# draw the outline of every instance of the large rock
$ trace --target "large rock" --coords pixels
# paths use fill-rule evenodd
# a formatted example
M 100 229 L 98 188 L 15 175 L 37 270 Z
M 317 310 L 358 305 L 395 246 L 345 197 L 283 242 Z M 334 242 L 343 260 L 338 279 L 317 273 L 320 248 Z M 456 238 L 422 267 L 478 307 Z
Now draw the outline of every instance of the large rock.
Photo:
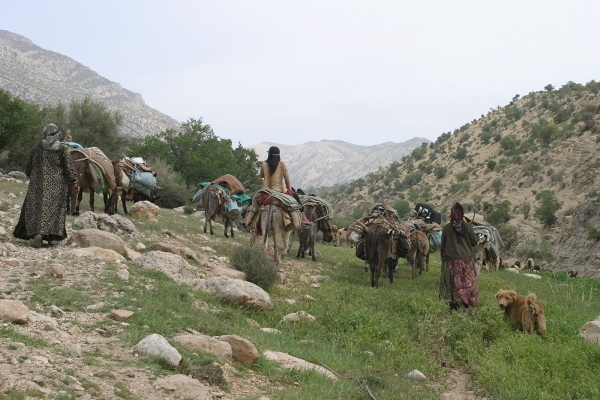
M 116 261 L 125 262 L 126 258 L 113 250 L 93 246 L 93 247 L 82 248 L 72 249 L 71 252 L 74 255 L 78 257 L 90 257 L 97 258 L 108 261 Z
M 216 294 L 222 301 L 229 304 L 238 305 L 250 308 L 266 309 L 270 309 L 272 306 L 270 297 L 268 293 L 258 286 L 250 282 L 243 281 L 223 276 L 213 278 L 209 278 L 201 280 L 198 287 L 199 289 L 208 293 Z
M 200 262 L 195 252 L 186 246 L 176 245 L 168 243 L 160 242 L 151 244 L 151 249 L 159 251 L 168 252 L 181 256 L 183 258 L 190 258 L 198 262 Z
M 101 248 L 113 250 L 119 254 L 125 255 L 127 251 L 125 242 L 118 236 L 112 233 L 103 231 L 96 229 L 90 229 L 86 228 L 78 231 L 75 231 L 69 239 L 69 243 L 73 242 L 82 247 L 101 247 Z
M 279 364 L 283 367 L 289 369 L 309 370 L 311 369 L 322 374 L 331 379 L 337 379 L 337 377 L 330 371 L 320 366 L 290 355 L 289 354 L 275 351 L 268 351 L 270 350 L 264 352 L 264 356 L 269 360 L 273 361 Z
M 24 304 L 20 301 L 16 300 L 9 300 L 5 299 L 0 301 L 0 319 L 2 320 L 14 322 L 18 324 L 24 324 L 28 321 L 29 313 L 29 308 Z
M 185 335 L 180 335 L 173 337 L 173 340 L 185 346 L 208 353 L 213 354 L 221 364 L 233 364 L 232 347 L 228 342 L 215 339 L 205 335 L 197 334 L 187 334 Z
M 150 251 L 135 259 L 133 262 L 136 265 L 146 269 L 156 270 L 162 272 L 178 283 L 194 287 L 197 286 L 202 277 L 199 271 L 193 266 L 188 263 L 181 256 L 166 252 L 158 251 Z
M 591 343 L 595 344 L 600 345 L 600 316 L 594 320 L 588 322 L 581 327 L 579 333 L 582 338 Z
M 11 177 L 18 180 L 25 181 L 27 180 L 27 177 L 25 173 L 20 171 L 11 171 L 6 174 L 10 177 Z
M 98 214 L 91 211 L 86 211 L 79 216 L 73 223 L 73 226 L 84 229 L 97 229 L 120 235 L 126 234 L 126 235 L 138 237 L 140 234 L 133 222 L 125 217 L 118 215 Z
M 136 345 L 132 348 L 141 355 L 153 358 L 158 358 L 166 362 L 168 365 L 175 366 L 179 365 L 182 357 L 176 349 L 170 345 L 168 341 L 162 336 L 158 334 L 151 334 L 143 339 Z
M 237 335 L 223 335 L 219 337 L 219 340 L 229 343 L 231 347 L 232 352 L 233 360 L 244 365 L 249 366 L 253 364 L 259 357 L 259 353 L 255 346 L 248 340 Z
M 129 209 L 129 213 L 134 216 L 141 219 L 157 219 L 160 208 L 154 204 L 148 201 L 141 201 L 135 203 Z
M 214 398 L 209 392 L 208 388 L 197 379 L 180 374 L 176 375 L 168 376 L 164 378 L 158 378 L 153 385 L 155 390 L 161 389 L 169 392 L 169 397 L 181 399 L 210 400 Z

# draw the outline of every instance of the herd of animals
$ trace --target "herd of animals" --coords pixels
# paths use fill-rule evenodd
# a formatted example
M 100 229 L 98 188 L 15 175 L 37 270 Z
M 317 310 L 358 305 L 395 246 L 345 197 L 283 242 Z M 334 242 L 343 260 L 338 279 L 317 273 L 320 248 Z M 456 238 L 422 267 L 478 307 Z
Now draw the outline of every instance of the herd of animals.
M 89 192 L 89 203 L 91 212 L 95 210 L 95 193 L 102 193 L 104 202 L 104 212 L 110 215 L 116 214 L 120 198 L 124 213 L 128 213 L 126 202 L 128 198 L 134 201 L 148 200 L 154 203 L 158 198 L 155 193 L 156 189 L 156 173 L 151 171 L 151 167 L 141 159 L 123 157 L 118 160 L 111 160 L 97 147 L 84 148 L 77 146 L 68 149 L 74 162 L 78 180 L 79 191 L 70 190 L 70 201 L 67 205 L 71 215 L 79 215 L 80 207 L 84 192 Z
M 285 209 L 273 203 L 261 205 L 261 210 L 251 228 L 252 232 L 251 245 L 261 236 L 265 252 L 269 234 L 273 237 L 273 255 L 275 262 L 279 262 L 278 247 L 278 238 L 283 240 L 283 256 L 290 251 L 290 236 L 297 232 L 299 245 L 296 256 L 300 258 L 309 255 L 316 261 L 315 242 L 318 230 L 323 233 L 323 243 L 341 246 L 347 243 L 351 248 L 355 248 L 357 257 L 365 260 L 365 271 L 371 270 L 371 285 L 377 288 L 380 275 L 387 276 L 392 284 L 399 258 L 405 258 L 411 265 L 413 279 L 428 269 L 429 255 L 436 250 L 438 244 L 432 231 L 440 226 L 441 216 L 433 213 L 430 206 L 419 203 L 414 209 L 410 221 L 401 221 L 395 211 L 384 204 L 374 206 L 364 212 L 364 216 L 346 228 L 339 228 L 335 226 L 325 204 L 314 201 L 301 207 L 308 220 L 298 231 L 285 223 Z M 527 333 L 537 332 L 542 338 L 546 332 L 546 321 L 544 309 L 533 293 L 523 296 L 512 290 L 500 289 L 496 295 L 499 307 L 503 310 L 508 320 Z M 489 265 L 496 269 L 503 264 L 496 249 L 495 259 L 486 259 L 486 248 L 488 254 L 493 254 L 488 244 L 490 239 L 479 233 L 480 240 L 476 249 L 479 263 L 489 269 Z M 219 207 L 225 202 L 203 201 L 206 220 L 210 220 L 214 215 L 219 215 Z M 526 261 L 523 269 L 537 270 L 531 258 Z M 521 268 L 518 262 L 512 268 Z M 224 236 L 228 237 L 226 224 Z M 424 214 L 420 212 L 424 207 L 427 212 Z M 210 193 L 214 190 L 210 189 L 206 193 Z
M 305 217 L 300 226 L 290 224 L 290 212 L 270 191 L 263 199 L 260 210 L 250 227 L 252 231 L 251 245 L 255 244 L 258 238 L 262 236 L 262 248 L 268 253 L 270 247 L 275 262 L 279 263 L 281 257 L 289 254 L 294 235 L 298 235 L 298 258 L 309 256 L 316 262 L 315 242 L 318 232 L 322 233 L 323 243 L 354 248 L 357 257 L 365 261 L 365 270 L 371 272 L 371 286 L 378 289 L 380 276 L 387 277 L 392 284 L 399 259 L 404 258 L 410 263 L 413 280 L 428 269 L 429 255 L 438 249 L 441 215 L 427 204 L 417 203 L 408 221 L 402 221 L 396 211 L 384 204 L 378 204 L 366 210 L 362 217 L 347 227 L 339 228 L 333 224 L 332 211 L 327 202 L 314 195 L 306 195 L 300 188 L 292 194 L 299 206 L 296 212 L 301 212 Z M 156 175 L 143 160 L 126 158 L 111 162 L 98 148 L 82 149 L 70 149 L 76 167 L 80 191 L 72 193 L 69 208 L 73 215 L 78 215 L 84 189 L 90 192 L 90 208 L 93 212 L 95 192 L 102 192 L 104 201 L 104 211 L 109 214 L 117 213 L 118 200 L 121 199 L 123 210 L 127 214 L 126 199 L 133 197 L 134 201 L 144 200 L 155 201 Z M 234 224 L 250 203 L 240 204 L 239 212 L 232 212 L 225 206 L 231 201 L 232 191 L 244 191 L 241 183 L 232 175 L 225 175 L 202 189 L 199 202 L 205 213 L 204 233 L 214 234 L 212 222 L 217 215 L 224 219 L 224 237 L 234 237 Z M 517 324 L 525 332 L 536 332 L 543 337 L 547 331 L 544 309 L 533 293 L 523 296 L 512 290 L 500 289 L 496 295 L 499 306 L 505 313 L 509 321 Z M 517 261 L 511 267 L 501 260 L 498 253 L 499 247 L 492 248 L 493 236 L 488 229 L 485 234 L 478 233 L 480 240 L 475 250 L 477 268 L 496 269 L 500 267 L 518 269 L 539 270 L 530 257 L 523 266 Z M 136 173 L 151 174 L 154 179 L 148 187 L 134 185 L 133 177 Z M 283 252 L 279 255 L 279 239 L 283 242 Z M 269 235 L 272 239 L 273 247 L 268 246 Z

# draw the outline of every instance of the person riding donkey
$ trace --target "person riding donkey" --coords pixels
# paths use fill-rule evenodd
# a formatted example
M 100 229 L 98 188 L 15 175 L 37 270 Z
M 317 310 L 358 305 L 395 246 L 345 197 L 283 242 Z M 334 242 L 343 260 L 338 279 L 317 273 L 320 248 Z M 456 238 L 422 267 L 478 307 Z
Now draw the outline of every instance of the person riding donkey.
M 254 224 L 255 217 L 260 210 L 261 203 L 259 198 L 270 197 L 280 197 L 276 195 L 279 193 L 293 197 L 301 208 L 301 204 L 298 197 L 293 194 L 288 171 L 286 163 L 280 159 L 280 149 L 275 146 L 271 146 L 268 151 L 268 157 L 262 164 L 260 170 L 260 176 L 263 180 L 262 188 L 253 197 L 251 206 L 249 207 L 244 220 L 241 224 L 245 226 L 250 226 Z M 302 223 L 309 223 L 303 215 L 301 221 L 299 213 L 291 212 L 291 223 L 300 230 Z

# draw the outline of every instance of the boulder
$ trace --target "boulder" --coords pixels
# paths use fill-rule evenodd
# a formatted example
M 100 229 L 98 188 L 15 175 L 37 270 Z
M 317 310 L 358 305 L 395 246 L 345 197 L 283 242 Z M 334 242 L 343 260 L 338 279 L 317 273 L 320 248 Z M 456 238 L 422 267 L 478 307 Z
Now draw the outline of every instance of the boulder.
M 208 336 L 199 334 L 187 334 L 185 335 L 180 335 L 173 337 L 173 340 L 185 346 L 208 353 L 213 354 L 221 364 L 233 364 L 232 350 L 232 346 L 227 342 L 212 338 Z
M 266 309 L 270 309 L 272 306 L 270 297 L 268 293 L 258 286 L 250 282 L 244 281 L 223 276 L 204 279 L 199 282 L 199 289 L 208 293 L 216 294 L 222 301 L 229 304 L 243 306 L 249 308 Z
M 75 243 L 81 247 L 98 247 L 115 251 L 119 254 L 124 255 L 127 253 L 125 242 L 118 236 L 112 233 L 94 229 L 85 228 L 81 230 L 73 232 L 72 236 L 69 239 L 68 243 Z
M 168 341 L 162 336 L 158 334 L 151 334 L 143 339 L 136 345 L 132 349 L 140 354 L 140 355 L 154 358 L 158 358 L 166 362 L 168 365 L 175 366 L 179 365 L 182 357 L 176 349 L 170 345 Z
M 162 272 L 178 283 L 194 287 L 197 286 L 202 277 L 197 268 L 191 265 L 179 255 L 161 251 L 151 251 L 136 258 L 133 262 L 136 265 L 146 269 L 156 270 Z

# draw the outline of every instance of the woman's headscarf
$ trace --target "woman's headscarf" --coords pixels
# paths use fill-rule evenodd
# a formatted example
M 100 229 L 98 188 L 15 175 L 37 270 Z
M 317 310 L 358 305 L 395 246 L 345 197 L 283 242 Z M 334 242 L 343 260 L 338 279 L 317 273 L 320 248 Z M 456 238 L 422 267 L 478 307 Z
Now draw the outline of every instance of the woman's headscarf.
M 269 167 L 270 174 L 273 174 L 277 168 L 278 165 L 280 161 L 280 152 L 279 148 L 275 146 L 271 146 L 268 151 L 268 157 L 266 161 Z
M 42 139 L 42 143 L 43 147 L 47 150 L 56 151 L 60 150 L 60 141 L 58 137 L 61 132 L 56 124 L 48 124 L 43 128 L 44 139 Z
M 456 203 L 451 209 L 450 216 L 450 220 L 452 224 L 453 229 L 459 234 L 464 235 L 464 228 L 463 223 L 464 211 L 463 207 L 460 203 Z

